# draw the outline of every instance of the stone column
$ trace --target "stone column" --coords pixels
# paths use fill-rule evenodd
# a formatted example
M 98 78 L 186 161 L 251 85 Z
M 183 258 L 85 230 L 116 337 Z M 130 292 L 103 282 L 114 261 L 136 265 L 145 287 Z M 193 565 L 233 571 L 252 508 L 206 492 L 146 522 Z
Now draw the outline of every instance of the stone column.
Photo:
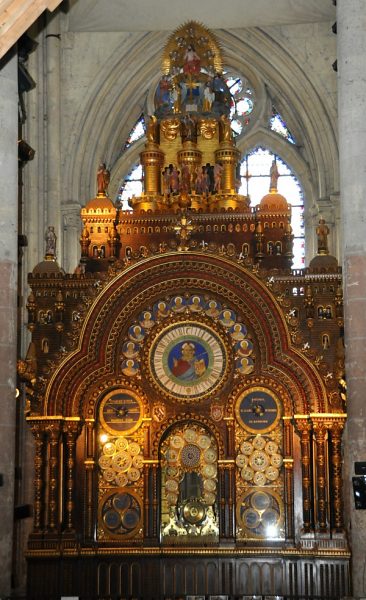
M 0 492 L 0 565 L 0 597 L 9 596 L 11 587 L 11 574 L 14 498 L 15 438 L 15 413 L 16 401 L 15 397 L 16 375 L 17 287 L 17 223 L 18 201 L 17 195 L 18 175 L 17 143 L 18 127 L 17 55 L 9 52 L 0 62 L 0 130 L 1 134 L 0 155 L 0 174 L 1 178 L 0 199 L 0 221 L 1 225 L 0 248 L 0 395 L 1 399 L 0 430 L 1 447 L 0 460 L 1 485 Z
M 347 495 L 346 500 L 347 525 L 350 531 L 352 548 L 352 570 L 353 592 L 355 597 L 366 596 L 365 558 L 366 554 L 366 510 L 355 510 L 352 492 L 352 479 L 355 461 L 366 461 L 365 393 L 366 383 L 366 210 L 365 202 L 366 188 L 366 13 L 364 0 L 338 0 L 337 4 L 338 88 L 341 211 L 343 227 L 344 257 L 344 297 L 346 364 L 348 395 L 347 411 L 348 417 L 345 440 L 345 470 Z
M 46 112 L 45 119 L 47 152 L 46 163 L 47 189 L 46 223 L 45 231 L 48 225 L 54 226 L 57 239 L 57 257 L 62 264 L 63 240 L 61 233 L 61 213 L 60 209 L 61 201 L 61 161 L 60 157 L 61 125 L 60 101 L 61 95 L 60 72 L 60 18 L 57 13 L 52 15 L 47 13 L 47 27 L 45 39 L 46 63 Z
M 81 206 L 77 203 L 70 203 L 62 204 L 61 209 L 63 224 L 63 238 L 62 243 L 63 251 L 63 259 L 59 255 L 59 260 L 66 272 L 71 273 L 73 272 L 78 264 L 80 255 L 80 248 L 79 239 L 81 231 L 81 225 L 80 212 Z

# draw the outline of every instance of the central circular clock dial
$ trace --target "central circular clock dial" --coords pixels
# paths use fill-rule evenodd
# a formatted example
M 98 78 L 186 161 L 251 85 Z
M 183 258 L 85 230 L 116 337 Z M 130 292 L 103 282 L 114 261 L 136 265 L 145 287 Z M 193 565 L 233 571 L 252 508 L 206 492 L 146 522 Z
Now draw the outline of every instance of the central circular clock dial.
M 193 322 L 186 322 L 175 324 L 163 330 L 153 343 L 150 349 L 149 364 L 154 383 L 164 392 L 179 399 L 186 400 L 201 398 L 205 397 L 219 387 L 227 370 L 227 352 L 224 344 L 220 337 L 210 328 L 204 324 Z

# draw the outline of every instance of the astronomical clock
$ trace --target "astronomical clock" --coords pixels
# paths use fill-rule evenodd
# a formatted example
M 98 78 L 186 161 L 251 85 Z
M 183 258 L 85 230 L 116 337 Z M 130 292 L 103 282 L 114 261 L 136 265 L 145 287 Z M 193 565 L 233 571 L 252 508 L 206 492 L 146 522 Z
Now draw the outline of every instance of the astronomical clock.
M 270 174 L 270 188 L 255 211 L 238 191 L 236 173 L 240 157 L 231 129 L 230 112 L 232 101 L 218 39 L 202 25 L 192 22 L 182 25 L 169 39 L 162 55 L 162 72 L 155 94 L 153 115 L 146 115 L 146 141 L 140 156 L 145 185 L 141 196 L 131 198 L 128 212 L 108 195 L 109 173 L 100 168 L 97 175 L 97 194 L 81 208 L 81 260 L 74 274 L 66 274 L 50 254 L 29 275 L 28 328 L 33 337 L 26 358 L 18 363 L 27 393 L 26 418 L 35 438 L 34 525 L 28 544 L 29 597 L 46 598 L 56 595 L 105 598 L 154 598 L 271 595 L 335 597 L 349 594 L 349 551 L 344 531 L 341 444 L 345 418 L 344 359 L 341 274 L 336 259 L 328 254 L 325 223 L 318 228 L 319 250 L 307 269 L 292 271 L 291 211 L 287 200 L 278 193 L 276 172 Z

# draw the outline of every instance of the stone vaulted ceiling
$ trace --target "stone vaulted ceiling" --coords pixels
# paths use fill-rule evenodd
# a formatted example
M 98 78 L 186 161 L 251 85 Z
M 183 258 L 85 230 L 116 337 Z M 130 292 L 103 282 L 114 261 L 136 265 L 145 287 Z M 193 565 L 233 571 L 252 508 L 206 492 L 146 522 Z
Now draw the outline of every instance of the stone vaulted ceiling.
M 207 0 L 201 3 L 194 0 L 186 0 L 182 11 L 182 1 L 172 0 L 168 3 L 164 0 L 136 0 L 132 3 L 128 0 L 91 0 L 69 0 L 70 11 L 69 16 L 69 31 L 151 31 L 174 30 L 182 20 L 196 20 L 213 29 L 221 28 L 256 27 L 296 23 L 308 23 L 329 20 L 335 17 L 335 9 L 332 0 L 323 0 L 321 4 L 316 0 L 276 0 L 275 6 L 272 0 L 258 0 L 254 3 L 250 0 L 228 0 L 224 3 L 220 0 Z M 46 9 L 52 11 L 60 4 L 61 0 L 1 0 L 0 5 L 0 59 Z
M 133 0 L 109 0 L 107 4 L 104 0 L 72 0 L 72 7 L 70 13 L 69 28 L 73 31 L 142 31 L 173 30 L 184 20 L 194 20 L 202 22 L 209 28 L 221 28 L 256 27 L 286 24 L 318 22 L 335 18 L 335 9 L 332 0 L 277 0 L 258 0 L 254 2 L 250 0 L 209 0 L 198 2 L 194 0 L 172 0 L 168 2 L 164 0 Z

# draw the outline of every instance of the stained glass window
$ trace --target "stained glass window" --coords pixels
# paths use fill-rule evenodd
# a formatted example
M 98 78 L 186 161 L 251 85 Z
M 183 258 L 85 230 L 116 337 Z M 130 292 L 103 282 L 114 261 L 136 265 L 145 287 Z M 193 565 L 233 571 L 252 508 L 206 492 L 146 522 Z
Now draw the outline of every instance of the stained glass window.
M 241 185 L 239 193 L 250 196 L 251 206 L 257 206 L 264 195 L 269 192 L 270 184 L 270 177 L 269 175 L 272 162 L 275 158 L 279 172 L 278 187 L 278 192 L 283 195 L 291 206 L 291 223 L 294 237 L 293 248 L 294 257 L 292 267 L 296 269 L 304 268 L 305 264 L 305 242 L 304 219 L 304 206 L 302 190 L 298 180 L 288 166 L 281 158 L 265 148 L 257 148 L 243 158 L 240 169 Z
M 146 128 L 145 123 L 144 115 L 142 113 L 134 126 L 131 130 L 125 143 L 122 149 L 122 153 L 127 149 L 136 141 L 145 135 Z
M 297 143 L 289 130 L 285 121 L 282 117 L 278 112 L 274 106 L 272 110 L 272 115 L 270 119 L 270 129 L 285 138 L 289 142 L 293 144 Z
M 122 210 L 129 210 L 128 199 L 134 196 L 141 196 L 142 192 L 142 178 L 143 174 L 141 165 L 137 163 L 131 170 L 125 179 L 122 186 L 119 190 L 118 196 L 118 200 L 122 203 Z
M 232 101 L 230 113 L 231 125 L 234 136 L 240 135 L 250 123 L 250 116 L 254 108 L 255 98 L 254 90 L 249 83 L 244 77 L 240 77 L 236 75 L 226 73 L 226 77 L 225 80 L 232 96 Z

